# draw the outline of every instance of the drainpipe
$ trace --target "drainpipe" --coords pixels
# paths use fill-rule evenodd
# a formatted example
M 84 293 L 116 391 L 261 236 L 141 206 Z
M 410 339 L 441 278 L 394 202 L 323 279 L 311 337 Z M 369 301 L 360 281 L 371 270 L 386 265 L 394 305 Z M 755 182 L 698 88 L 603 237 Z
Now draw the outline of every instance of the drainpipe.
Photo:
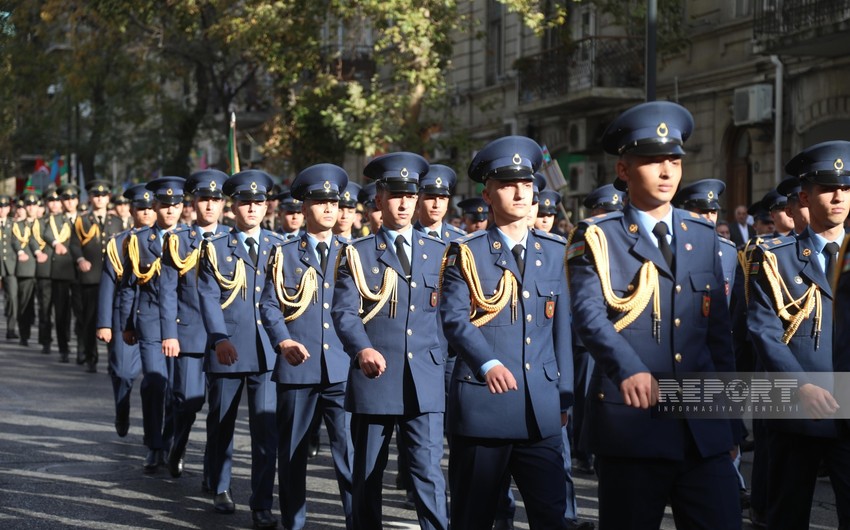
M 782 151 L 783 111 L 783 86 L 784 66 L 778 55 L 771 55 L 770 60 L 775 66 L 775 109 L 774 122 L 775 126 L 774 135 L 774 143 L 775 147 L 774 158 L 775 184 L 779 184 L 784 176 L 782 161 Z

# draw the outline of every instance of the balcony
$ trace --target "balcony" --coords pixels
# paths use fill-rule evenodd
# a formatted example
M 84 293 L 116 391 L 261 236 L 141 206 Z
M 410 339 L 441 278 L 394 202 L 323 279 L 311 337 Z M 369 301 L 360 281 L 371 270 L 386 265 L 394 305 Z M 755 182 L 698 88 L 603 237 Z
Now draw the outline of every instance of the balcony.
M 798 56 L 836 57 L 850 53 L 850 41 L 847 37 L 850 30 L 850 0 L 757 0 L 755 4 L 753 25 L 754 39 L 754 54 L 780 54 Z
M 374 59 L 372 46 L 363 45 L 345 46 L 326 45 L 322 47 L 322 54 L 326 62 L 338 78 L 343 81 L 350 81 L 355 80 L 367 85 L 376 71 L 376 64 Z
M 573 42 L 568 45 L 518 59 L 516 66 L 519 76 L 519 103 L 523 111 L 530 112 L 547 110 L 555 106 L 584 106 L 590 104 L 608 104 L 631 100 L 641 100 L 644 94 L 644 43 L 642 39 L 614 37 L 593 37 Z

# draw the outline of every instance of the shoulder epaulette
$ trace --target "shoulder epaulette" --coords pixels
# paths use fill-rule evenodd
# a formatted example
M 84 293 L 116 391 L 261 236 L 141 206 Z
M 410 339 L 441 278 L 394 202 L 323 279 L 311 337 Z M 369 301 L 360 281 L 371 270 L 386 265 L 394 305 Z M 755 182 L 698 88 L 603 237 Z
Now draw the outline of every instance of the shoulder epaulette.
M 764 250 L 772 250 L 793 244 L 796 242 L 796 238 L 788 236 L 783 236 L 781 237 L 764 239 L 758 246 Z
M 477 238 L 487 235 L 487 230 L 478 230 L 480 231 L 473 232 L 466 235 L 451 242 L 458 244 L 466 243 Z
M 208 239 L 205 241 L 211 242 L 216 241 L 220 239 L 225 238 L 229 236 L 230 232 L 221 232 L 223 233 L 216 234 L 212 236 Z
M 278 240 L 282 242 L 286 242 L 286 240 L 282 234 L 270 230 L 266 232 L 270 235 L 274 237 L 273 238 Z M 300 238 L 295 238 L 292 240 L 297 240 Z
M 679 209 L 682 215 L 683 220 L 694 222 L 710 228 L 713 230 L 714 228 L 714 224 L 706 219 L 701 215 L 697 213 L 685 210 Z
M 724 244 L 728 246 L 730 246 L 734 248 L 737 248 L 734 242 L 721 236 L 718 236 L 719 241 Z
M 466 235 L 468 233 L 463 230 L 451 224 L 446 224 L 446 230 L 462 235 Z
M 179 224 L 169 233 L 176 234 L 181 233 L 190 230 L 191 227 L 187 225 L 183 224 Z
M 562 236 L 558 234 L 555 234 L 536 229 L 533 229 L 533 232 L 536 237 L 559 243 L 566 246 L 567 239 Z
M 615 219 L 621 218 L 624 214 L 620 211 L 616 211 L 612 212 L 609 212 L 586 218 L 579 222 L 587 225 L 598 224 Z

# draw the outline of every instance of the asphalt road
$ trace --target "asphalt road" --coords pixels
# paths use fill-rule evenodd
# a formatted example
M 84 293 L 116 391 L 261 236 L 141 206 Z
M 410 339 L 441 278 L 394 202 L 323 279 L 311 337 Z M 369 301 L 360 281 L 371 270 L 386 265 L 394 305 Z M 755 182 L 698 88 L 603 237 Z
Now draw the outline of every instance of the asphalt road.
M 250 442 L 244 398 L 236 433 L 233 491 L 238 510 L 232 516 L 213 513 L 211 497 L 201 493 L 202 457 L 205 437 L 203 413 L 199 417 L 189 443 L 184 476 L 174 480 L 164 468 L 152 476 L 141 472 L 146 450 L 142 444 L 141 414 L 137 380 L 132 399 L 131 428 L 126 438 L 115 435 L 111 383 L 105 367 L 105 348 L 101 347 L 99 374 L 88 374 L 78 365 L 58 363 L 58 354 L 44 355 L 38 349 L 19 346 L 16 342 L 0 340 L 0 529 L 109 528 L 181 529 L 196 528 L 251 528 L 251 517 L 247 504 L 250 493 Z M 345 528 L 326 442 L 317 458 L 311 460 L 308 470 L 308 529 Z M 395 455 L 384 477 L 384 519 L 386 528 L 417 528 L 415 513 L 403 507 L 404 493 L 395 489 Z M 818 482 L 810 529 L 837 528 L 834 499 L 826 478 Z M 596 481 L 586 476 L 576 476 L 580 517 L 593 521 L 597 519 Z M 519 494 L 516 528 L 528 528 Z M 662 529 L 675 529 L 669 510 Z M 752 454 L 746 454 L 744 470 L 748 473 Z M 0 323 L 0 338 L 6 334 Z M 443 462 L 446 471 L 447 455 Z

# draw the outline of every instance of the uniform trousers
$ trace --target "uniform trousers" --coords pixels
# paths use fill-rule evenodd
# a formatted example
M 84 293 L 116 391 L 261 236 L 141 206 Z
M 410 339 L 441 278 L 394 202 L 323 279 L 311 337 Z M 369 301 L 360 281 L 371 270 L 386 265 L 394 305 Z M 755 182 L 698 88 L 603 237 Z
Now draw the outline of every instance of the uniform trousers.
M 37 278 L 36 282 L 37 286 L 38 308 L 38 343 L 44 346 L 49 346 L 52 341 L 52 313 L 53 309 L 52 288 L 52 280 L 48 278 Z M 120 340 L 120 334 L 118 340 Z
M 168 426 L 168 432 L 163 432 L 167 424 L 165 417 L 166 397 L 169 392 L 169 380 L 168 360 L 163 354 L 160 340 L 152 340 L 140 339 L 138 342 L 143 376 L 140 391 L 142 406 L 144 433 L 144 443 L 150 450 L 168 450 L 167 437 L 172 428 Z
M 243 387 L 247 386 L 251 443 L 251 478 L 252 492 L 249 506 L 253 510 L 271 510 L 273 506 L 273 496 L 278 438 L 275 418 L 276 398 L 276 385 L 271 379 L 272 371 L 259 373 L 238 373 L 234 374 L 208 373 L 209 387 L 209 410 L 207 418 L 207 451 L 209 455 L 209 477 L 216 494 L 230 490 L 233 453 L 233 441 L 235 424 Z
M 17 327 L 18 313 L 18 278 L 12 275 L 2 277 L 3 287 L 5 298 L 5 314 L 7 322 L 7 337 L 15 333 Z
M 351 528 L 352 499 L 351 490 L 351 472 L 353 461 L 353 449 L 350 433 L 350 414 L 344 410 L 346 382 L 315 385 L 299 385 L 277 384 L 277 424 L 279 440 L 278 453 L 280 503 L 283 527 L 291 530 L 304 528 L 306 520 L 306 482 L 309 438 L 312 420 L 317 413 L 324 421 L 328 432 L 333 463 L 348 528 Z
M 69 353 L 70 331 L 70 326 L 73 309 L 72 305 L 76 305 L 72 300 L 71 286 L 73 282 L 66 280 L 52 280 L 51 288 L 57 339 L 59 351 L 63 353 Z
M 27 341 L 31 338 L 31 330 L 35 317 L 35 295 L 36 278 L 18 278 L 18 327 L 20 338 Z
M 446 505 L 446 487 L 440 464 L 443 454 L 443 412 L 411 415 L 374 415 L 353 413 L 351 417 L 351 430 L 354 449 L 354 464 L 352 478 L 353 524 L 356 529 L 382 528 L 382 478 L 388 461 L 389 447 L 395 425 L 399 425 L 399 435 L 404 441 L 398 445 L 400 450 L 405 451 L 409 460 L 410 475 L 419 524 L 422 529 L 446 529 L 448 525 Z
M 97 362 L 98 356 L 96 333 L 96 323 L 98 307 L 98 298 L 99 284 L 82 284 L 79 286 L 82 303 L 78 340 L 81 341 L 81 346 L 84 353 L 86 362 L 93 364 Z
M 206 398 L 207 380 L 203 368 L 204 359 L 202 354 L 190 354 L 182 351 L 177 358 L 172 359 L 171 372 L 171 407 L 173 419 L 173 436 L 172 451 L 176 451 L 182 456 L 187 445 L 191 430 L 198 412 L 202 409 Z M 205 456 L 205 469 L 207 464 Z
M 141 372 L 141 360 L 138 344 L 130 345 L 123 342 L 119 326 L 113 326 L 113 340 L 107 344 L 109 371 L 112 383 L 117 417 L 129 417 L 130 409 L 130 397 L 134 382 Z M 117 310 L 113 320 L 117 323 Z

